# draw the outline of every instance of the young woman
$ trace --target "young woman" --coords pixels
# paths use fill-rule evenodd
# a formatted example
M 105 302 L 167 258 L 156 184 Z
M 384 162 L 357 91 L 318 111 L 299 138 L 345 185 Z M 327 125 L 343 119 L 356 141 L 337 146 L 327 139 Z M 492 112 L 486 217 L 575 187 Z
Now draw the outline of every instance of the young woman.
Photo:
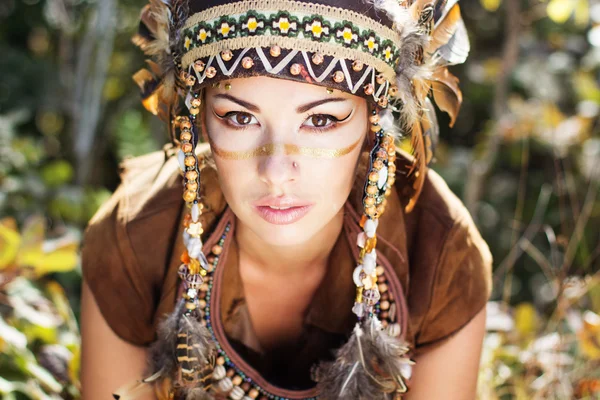
M 466 210 L 439 177 L 427 168 L 437 124 L 428 93 L 454 119 L 460 105 L 460 91 L 445 67 L 465 60 L 469 46 L 456 2 L 418 0 L 412 4 L 393 1 L 321 0 L 317 1 L 263 0 L 232 2 L 220 0 L 153 0 L 143 13 L 137 43 L 159 61 L 135 77 L 142 88 L 145 107 L 170 121 L 173 144 L 162 151 L 124 162 L 121 187 L 88 225 L 83 252 L 82 333 L 83 337 L 82 378 L 85 400 L 106 398 L 189 399 L 474 399 L 485 317 L 485 305 L 490 293 L 491 255 Z M 410 136 L 415 154 L 406 155 L 395 148 L 397 132 Z

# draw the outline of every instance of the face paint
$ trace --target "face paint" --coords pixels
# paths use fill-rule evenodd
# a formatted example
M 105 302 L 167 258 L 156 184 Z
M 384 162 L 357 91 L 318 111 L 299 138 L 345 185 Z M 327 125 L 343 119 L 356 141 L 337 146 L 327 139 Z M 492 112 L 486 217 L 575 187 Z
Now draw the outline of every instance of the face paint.
M 229 160 L 244 160 L 256 157 L 269 156 L 277 154 L 294 155 L 302 155 L 314 158 L 327 158 L 332 159 L 341 157 L 350 153 L 360 144 L 362 137 L 354 143 L 342 149 L 330 149 L 303 147 L 291 144 L 267 144 L 252 150 L 246 151 L 228 151 L 220 148 L 211 140 L 210 142 L 213 152 L 221 158 Z

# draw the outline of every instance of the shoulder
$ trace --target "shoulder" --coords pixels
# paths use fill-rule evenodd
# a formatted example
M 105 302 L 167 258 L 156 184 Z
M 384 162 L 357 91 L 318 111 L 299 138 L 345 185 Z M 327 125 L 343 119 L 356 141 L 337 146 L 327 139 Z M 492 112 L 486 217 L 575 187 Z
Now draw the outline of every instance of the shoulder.
M 411 326 L 414 334 L 417 351 L 440 342 L 454 333 L 469 322 L 485 305 L 491 293 L 492 285 L 491 279 L 492 257 L 487 244 L 481 236 L 469 212 L 461 201 L 450 189 L 444 180 L 434 171 L 429 169 L 421 194 L 412 212 L 403 214 L 405 224 L 410 280 L 408 292 Z M 399 172 L 403 171 L 410 162 L 410 157 L 400 151 L 397 168 Z M 404 176 L 400 174 L 397 179 L 397 190 L 403 204 L 408 200 L 403 197 L 403 186 L 407 184 Z
M 119 167 L 121 183 L 108 201 L 104 203 L 89 222 L 84 234 L 81 256 L 83 277 L 91 290 L 105 319 L 116 334 L 126 341 L 138 345 L 147 344 L 153 340 L 155 308 L 161 299 L 166 271 L 179 225 L 183 205 L 180 173 L 176 158 L 165 150 L 151 153 L 123 161 Z

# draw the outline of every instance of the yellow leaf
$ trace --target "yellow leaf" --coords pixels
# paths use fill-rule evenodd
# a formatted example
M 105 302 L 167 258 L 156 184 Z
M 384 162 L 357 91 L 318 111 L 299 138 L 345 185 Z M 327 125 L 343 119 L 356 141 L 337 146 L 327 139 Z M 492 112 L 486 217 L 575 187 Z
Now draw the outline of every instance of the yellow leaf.
M 569 18 L 573 12 L 575 7 L 575 0 L 551 0 L 548 4 L 547 9 L 547 13 L 549 18 L 553 21 L 557 23 L 562 24 L 566 22 Z
M 495 12 L 499 8 L 501 1 L 502 0 L 480 0 L 482 7 L 486 10 L 491 12 Z
M 566 119 L 566 116 L 561 112 L 557 106 L 551 103 L 546 103 L 543 108 L 543 121 L 552 128 L 555 128 Z
M 589 4 L 588 0 L 579 0 L 576 5 L 574 15 L 575 19 L 575 23 L 580 26 L 584 27 L 587 25 L 590 18 L 590 13 Z
M 66 296 L 63 287 L 59 283 L 54 281 L 50 281 L 46 286 L 46 290 L 48 291 L 51 300 L 55 306 L 60 316 L 66 321 L 72 321 L 75 319 L 72 312 L 69 302 Z
M 35 275 L 40 276 L 54 272 L 65 272 L 73 270 L 76 266 L 78 261 L 78 244 L 72 243 L 61 247 L 51 252 L 47 252 L 43 251 L 42 245 L 22 251 L 18 256 L 18 264 L 21 266 L 28 266 L 33 268 Z
M 600 360 L 600 316 L 591 311 L 586 311 L 583 316 L 583 327 L 578 334 L 579 342 L 582 353 L 590 359 L 595 360 Z
M 524 336 L 528 336 L 536 333 L 538 326 L 538 321 L 536 311 L 534 307 L 531 303 L 521 303 L 515 307 L 515 325 L 520 334 Z
M 14 220 L 10 218 L 6 218 L 0 221 L 0 270 L 4 269 L 9 266 L 12 265 L 16 258 L 21 241 L 20 235 L 16 229 L 16 224 Z

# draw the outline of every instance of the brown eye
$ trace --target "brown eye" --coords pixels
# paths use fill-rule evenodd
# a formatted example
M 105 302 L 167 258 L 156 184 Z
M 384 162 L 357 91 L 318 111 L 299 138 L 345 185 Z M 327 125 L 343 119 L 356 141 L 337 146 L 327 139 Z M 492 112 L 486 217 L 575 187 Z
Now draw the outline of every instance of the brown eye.
M 317 127 L 323 127 L 328 125 L 328 121 L 331 119 L 324 115 L 312 115 L 310 123 L 311 121 L 312 126 Z
M 246 125 L 252 122 L 252 117 L 250 114 L 244 113 L 236 113 L 234 117 L 235 122 L 240 125 Z

